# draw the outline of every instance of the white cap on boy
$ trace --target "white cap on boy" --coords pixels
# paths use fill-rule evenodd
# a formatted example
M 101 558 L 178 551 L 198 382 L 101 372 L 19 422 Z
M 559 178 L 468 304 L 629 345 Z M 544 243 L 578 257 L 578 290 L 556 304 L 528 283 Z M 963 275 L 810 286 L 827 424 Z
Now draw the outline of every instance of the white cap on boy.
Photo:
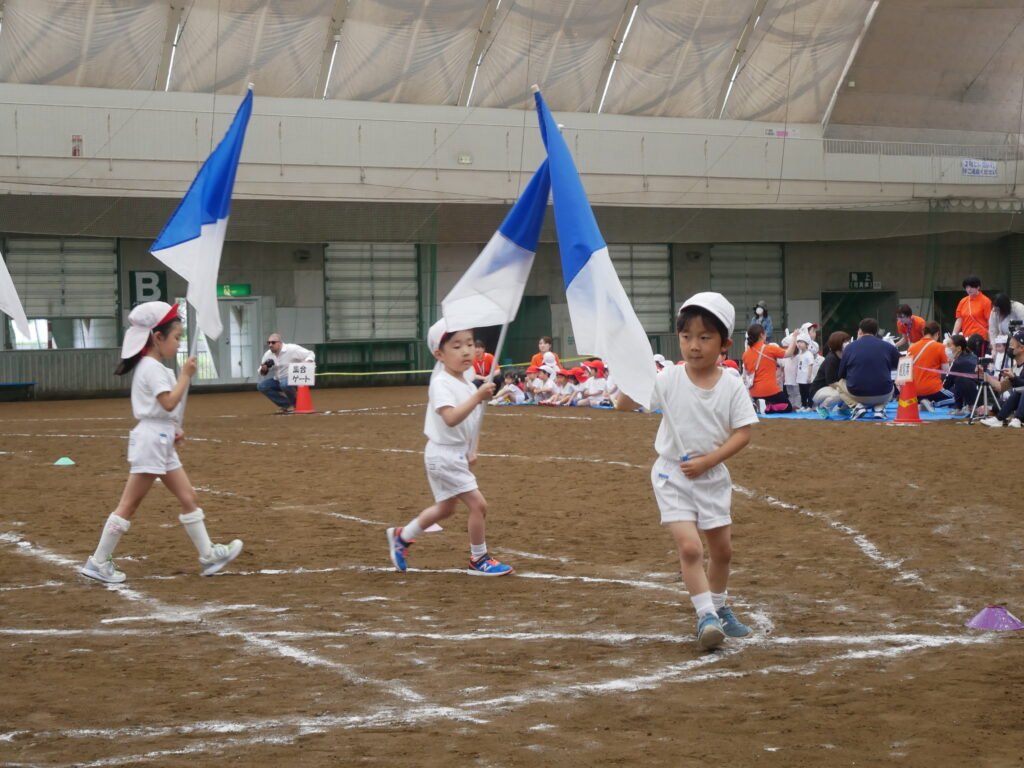
M 735 308 L 722 294 L 715 292 L 701 292 L 692 296 L 680 306 L 680 313 L 687 308 L 693 306 L 700 307 L 710 312 L 720 320 L 726 327 L 728 336 L 732 336 L 735 326 Z
M 153 301 L 140 304 L 131 310 L 128 318 L 129 327 L 124 336 L 121 353 L 121 359 L 129 359 L 140 353 L 145 347 L 152 331 L 156 327 L 178 316 L 178 304 L 172 305 L 162 301 Z

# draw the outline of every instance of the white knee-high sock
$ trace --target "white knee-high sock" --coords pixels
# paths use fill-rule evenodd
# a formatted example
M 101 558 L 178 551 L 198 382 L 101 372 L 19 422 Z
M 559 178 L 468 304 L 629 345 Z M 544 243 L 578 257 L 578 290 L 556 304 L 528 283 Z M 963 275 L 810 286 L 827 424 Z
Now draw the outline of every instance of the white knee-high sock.
M 200 558 L 204 558 L 209 556 L 212 548 L 212 543 L 206 529 L 204 521 L 205 517 L 204 513 L 202 509 L 197 509 L 192 512 L 179 515 L 179 520 L 183 525 L 198 553 Z
M 98 546 L 93 556 L 93 560 L 98 563 L 106 562 L 110 558 L 122 535 L 130 529 L 130 521 L 111 512 L 105 523 Z

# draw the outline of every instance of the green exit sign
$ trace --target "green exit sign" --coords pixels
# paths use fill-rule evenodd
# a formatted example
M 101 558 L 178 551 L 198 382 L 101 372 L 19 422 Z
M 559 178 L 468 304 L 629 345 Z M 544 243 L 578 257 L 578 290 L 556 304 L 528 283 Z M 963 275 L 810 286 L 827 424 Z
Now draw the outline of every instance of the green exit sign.
M 217 289 L 217 297 L 247 297 L 251 295 L 251 284 L 218 284 Z

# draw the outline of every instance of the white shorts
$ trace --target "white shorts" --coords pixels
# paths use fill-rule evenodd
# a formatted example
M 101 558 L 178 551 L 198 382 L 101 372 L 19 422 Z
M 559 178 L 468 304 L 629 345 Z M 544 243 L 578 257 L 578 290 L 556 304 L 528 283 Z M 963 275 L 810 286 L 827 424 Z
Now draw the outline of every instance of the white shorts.
M 180 469 L 182 465 L 175 449 L 174 441 L 176 428 L 174 422 L 152 421 L 142 421 L 129 433 L 128 458 L 131 474 L 144 474 L 164 475 L 173 470 Z
M 428 481 L 436 502 L 443 501 L 478 488 L 477 480 L 470 470 L 467 458 L 467 448 L 463 445 L 441 445 L 428 440 L 424 455 Z
M 677 462 L 658 457 L 652 468 L 651 477 L 655 495 L 660 511 L 662 524 L 677 522 L 694 522 L 701 531 L 731 525 L 731 505 L 732 489 L 730 472 L 722 463 L 692 481 L 684 475 Z

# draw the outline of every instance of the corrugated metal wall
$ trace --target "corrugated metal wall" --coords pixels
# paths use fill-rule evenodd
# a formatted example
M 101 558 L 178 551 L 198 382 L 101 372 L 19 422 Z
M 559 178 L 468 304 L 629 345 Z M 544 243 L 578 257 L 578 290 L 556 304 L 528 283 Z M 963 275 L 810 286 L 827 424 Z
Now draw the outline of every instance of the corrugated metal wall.
M 113 375 L 113 371 L 120 361 L 120 349 L 25 350 L 0 353 L 0 383 L 36 382 L 35 397 L 44 398 L 82 397 L 127 394 L 130 390 L 131 376 L 118 377 Z

